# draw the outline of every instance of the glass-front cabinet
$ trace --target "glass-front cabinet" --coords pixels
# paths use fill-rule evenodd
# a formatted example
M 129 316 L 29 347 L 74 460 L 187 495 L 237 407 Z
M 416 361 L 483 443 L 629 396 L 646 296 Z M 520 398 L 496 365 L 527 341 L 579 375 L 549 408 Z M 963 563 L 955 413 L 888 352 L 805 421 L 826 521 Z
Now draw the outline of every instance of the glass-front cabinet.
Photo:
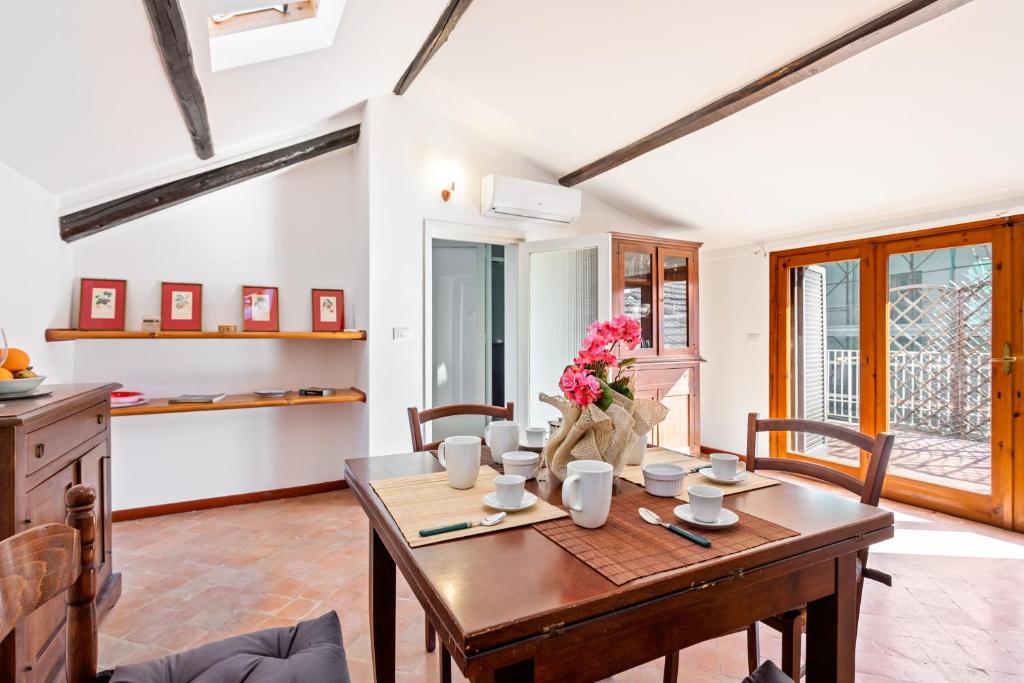
M 636 387 L 637 395 L 660 400 L 669 408 L 669 417 L 649 435 L 652 444 L 695 453 L 699 448 L 699 374 L 698 311 L 698 243 L 613 233 L 613 312 L 628 314 L 641 323 L 641 344 L 630 354 L 638 357 Z

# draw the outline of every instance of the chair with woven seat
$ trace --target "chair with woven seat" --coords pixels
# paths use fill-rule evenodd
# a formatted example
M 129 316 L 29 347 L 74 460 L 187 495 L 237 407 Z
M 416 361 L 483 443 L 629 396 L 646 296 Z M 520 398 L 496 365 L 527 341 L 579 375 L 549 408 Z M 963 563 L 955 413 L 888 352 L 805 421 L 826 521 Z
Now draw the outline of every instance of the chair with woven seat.
M 895 438 L 891 433 L 880 433 L 874 438 L 855 430 L 829 423 L 800 419 L 759 419 L 757 413 L 749 413 L 748 420 L 745 466 L 748 471 L 767 470 L 785 472 L 821 481 L 841 487 L 860 497 L 860 503 L 877 507 Z M 801 460 L 761 457 L 756 457 L 756 441 L 758 432 L 775 432 L 812 434 L 839 441 L 856 447 L 870 454 L 864 481 L 825 466 Z M 801 678 L 801 639 L 806 621 L 806 610 L 801 608 L 768 618 L 763 623 L 782 633 L 782 671 L 795 681 Z M 868 552 L 866 548 L 858 552 L 857 565 L 858 571 L 857 610 L 859 614 L 864 579 L 869 578 L 891 587 L 893 581 L 888 574 L 867 567 Z M 748 664 L 751 672 L 758 668 L 760 658 L 757 622 L 746 628 L 748 645 Z M 678 668 L 678 652 L 666 658 L 665 681 L 677 680 L 669 674 Z
M 5 649 L 14 648 L 15 628 L 34 612 L 63 593 L 67 607 L 65 626 L 66 656 L 51 669 L 33 672 L 31 680 L 77 683 L 185 683 L 192 680 L 247 681 L 254 683 L 306 680 L 321 683 L 346 683 L 350 681 L 338 616 L 333 611 L 291 627 L 268 629 L 203 645 L 195 649 L 98 673 L 98 635 L 96 605 L 96 549 L 95 488 L 76 484 L 65 495 L 67 510 L 66 524 L 43 524 L 0 541 L 0 635 Z
M 512 420 L 514 416 L 514 403 L 509 401 L 505 407 L 481 404 L 456 404 L 436 407 L 421 411 L 414 407 L 407 408 L 413 449 L 414 452 L 435 451 L 439 445 L 440 441 L 425 443 L 422 431 L 422 425 L 435 420 L 455 416 L 469 416 L 476 415 L 501 420 Z M 425 647 L 428 652 L 434 651 L 436 642 L 436 635 L 433 625 L 425 619 Z M 445 667 L 443 662 L 442 667 L 442 680 L 446 680 L 444 673 Z

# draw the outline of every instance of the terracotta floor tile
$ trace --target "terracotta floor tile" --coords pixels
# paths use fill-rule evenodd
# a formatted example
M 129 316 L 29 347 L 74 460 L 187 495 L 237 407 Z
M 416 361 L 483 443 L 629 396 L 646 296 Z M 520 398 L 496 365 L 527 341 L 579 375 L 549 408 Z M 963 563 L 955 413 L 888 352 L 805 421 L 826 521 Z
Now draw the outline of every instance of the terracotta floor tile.
M 340 616 L 353 682 L 372 682 L 368 628 L 367 522 L 350 492 L 328 494 L 121 523 L 114 525 L 115 564 L 124 575 L 124 596 L 101 625 L 100 660 L 103 666 L 148 659 L 249 630 L 282 626 L 334 609 Z M 936 532 L 936 546 L 941 552 L 944 532 L 969 533 L 987 542 L 1024 546 L 1024 536 L 887 501 L 885 505 L 916 520 L 898 523 L 892 550 L 874 549 L 868 563 L 896 577 L 893 589 L 869 582 L 864 591 L 857 652 L 857 683 L 890 683 L 894 681 L 1024 681 L 1024 561 L 993 557 L 904 554 L 898 550 L 901 531 Z M 401 576 L 397 586 L 397 680 L 403 683 L 424 683 L 438 680 L 438 657 L 423 650 L 423 613 Z M 746 664 L 745 634 L 739 633 L 697 645 L 681 652 L 680 679 L 683 683 L 735 683 L 744 676 Z M 607 679 L 616 683 L 661 682 L 663 659 Z M 763 655 L 779 659 L 780 635 L 764 626 L 760 629 Z M 456 670 L 452 679 L 458 683 L 465 680 Z

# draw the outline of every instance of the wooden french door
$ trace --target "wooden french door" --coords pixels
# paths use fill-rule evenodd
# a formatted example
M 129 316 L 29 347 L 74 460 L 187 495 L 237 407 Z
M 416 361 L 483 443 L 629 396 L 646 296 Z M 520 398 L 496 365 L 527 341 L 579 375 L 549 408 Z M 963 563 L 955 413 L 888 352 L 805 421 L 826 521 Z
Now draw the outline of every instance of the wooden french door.
M 1024 465 L 1014 460 L 1014 444 L 1024 444 L 1024 427 L 1014 427 L 1014 402 L 1021 404 L 1024 385 L 1021 306 L 1024 295 L 1024 240 L 1015 231 L 1022 230 L 1011 218 L 772 254 L 771 415 L 826 420 L 871 434 L 889 430 L 897 435 L 884 494 L 892 498 L 1005 527 L 1024 526 Z M 789 439 L 776 434 L 771 444 L 772 456 L 813 460 L 851 474 L 864 475 L 867 455 L 823 438 Z

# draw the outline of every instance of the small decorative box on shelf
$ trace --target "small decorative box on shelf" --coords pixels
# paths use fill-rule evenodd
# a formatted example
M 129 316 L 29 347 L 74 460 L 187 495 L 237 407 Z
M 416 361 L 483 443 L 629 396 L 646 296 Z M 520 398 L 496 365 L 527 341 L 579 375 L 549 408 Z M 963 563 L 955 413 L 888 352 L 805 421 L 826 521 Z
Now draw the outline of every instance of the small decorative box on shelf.
M 110 331 L 104 330 L 94 331 L 50 328 L 46 330 L 46 340 L 50 342 L 97 339 L 106 339 L 110 340 L 123 339 L 134 340 L 139 339 L 289 339 L 312 340 L 347 340 L 362 341 L 367 339 L 366 330 L 346 330 L 335 332 L 292 331 L 276 332 L 236 332 L 200 331 Z

